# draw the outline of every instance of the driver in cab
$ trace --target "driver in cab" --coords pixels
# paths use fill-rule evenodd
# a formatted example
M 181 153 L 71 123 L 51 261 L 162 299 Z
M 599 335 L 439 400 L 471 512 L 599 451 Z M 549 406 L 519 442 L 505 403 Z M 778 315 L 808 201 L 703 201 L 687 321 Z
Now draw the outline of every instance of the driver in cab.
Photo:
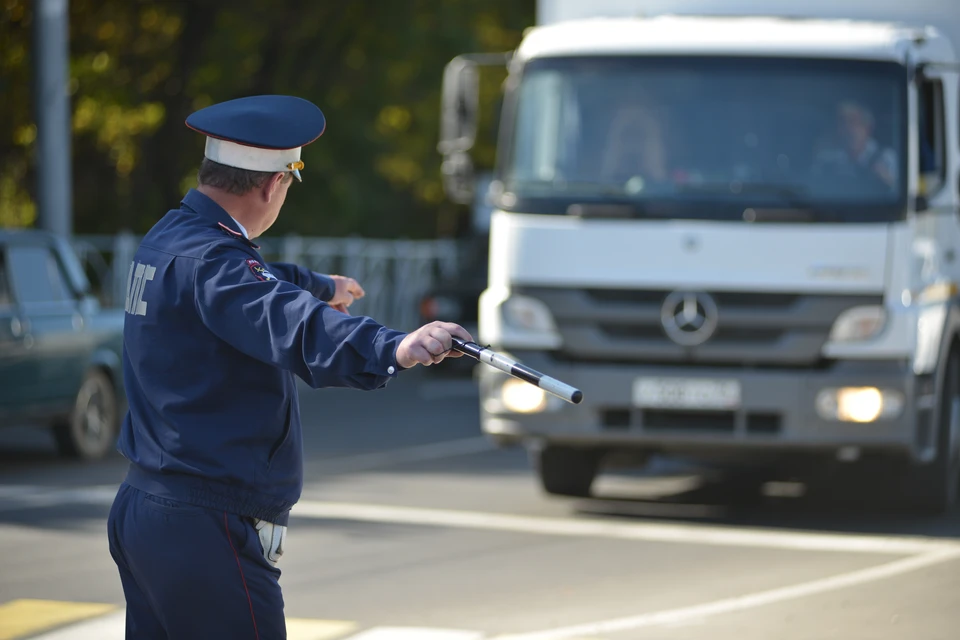
M 896 189 L 898 177 L 898 162 L 896 152 L 891 148 L 881 146 L 874 136 L 875 128 L 875 120 L 871 111 L 859 103 L 847 100 L 840 103 L 837 108 L 837 133 L 840 145 L 820 151 L 815 158 L 815 171 L 822 174 L 827 173 L 854 178 L 868 177 L 879 180 L 889 189 Z

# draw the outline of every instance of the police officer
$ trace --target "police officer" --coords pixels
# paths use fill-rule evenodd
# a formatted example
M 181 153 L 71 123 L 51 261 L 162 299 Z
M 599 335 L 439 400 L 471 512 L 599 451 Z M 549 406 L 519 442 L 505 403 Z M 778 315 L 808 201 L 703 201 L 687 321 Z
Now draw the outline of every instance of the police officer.
M 252 96 L 215 105 L 192 114 L 185 124 L 207 137 L 197 188 L 187 192 L 179 208 L 168 212 L 143 239 L 130 268 L 124 334 L 124 379 L 129 401 L 118 448 L 131 464 L 108 517 L 109 548 L 119 570 L 127 606 L 126 638 L 186 640 L 216 638 L 270 640 L 286 637 L 279 569 L 288 517 L 302 490 L 302 436 L 295 376 L 313 388 L 345 387 L 363 390 L 381 389 L 402 370 L 461 355 L 450 351 L 452 335 L 470 341 L 472 336 L 456 324 L 433 322 L 409 334 L 387 328 L 369 318 L 350 316 L 342 311 L 363 289 L 352 279 L 321 275 L 290 264 L 266 264 L 253 241 L 275 223 L 293 179 L 301 180 L 301 148 L 317 139 L 326 128 L 323 113 L 310 102 L 291 96 Z

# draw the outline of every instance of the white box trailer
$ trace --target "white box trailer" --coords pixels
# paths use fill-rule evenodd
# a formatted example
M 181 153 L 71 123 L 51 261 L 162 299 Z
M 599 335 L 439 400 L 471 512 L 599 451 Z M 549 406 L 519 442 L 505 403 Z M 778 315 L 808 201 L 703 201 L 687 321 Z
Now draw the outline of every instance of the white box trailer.
M 482 429 L 499 443 L 529 446 L 546 492 L 585 496 L 606 460 L 674 453 L 743 468 L 801 473 L 841 459 L 878 478 L 898 478 L 894 488 L 914 504 L 941 511 L 956 505 L 960 483 L 960 11 L 953 0 L 842 2 L 833 1 L 692 2 L 540 0 L 537 23 L 510 58 L 492 201 L 488 285 L 480 300 L 480 341 L 583 389 L 584 401 L 572 407 L 489 368 L 480 368 Z M 451 195 L 468 182 L 475 112 L 474 70 L 481 58 L 460 57 L 447 68 L 441 150 Z

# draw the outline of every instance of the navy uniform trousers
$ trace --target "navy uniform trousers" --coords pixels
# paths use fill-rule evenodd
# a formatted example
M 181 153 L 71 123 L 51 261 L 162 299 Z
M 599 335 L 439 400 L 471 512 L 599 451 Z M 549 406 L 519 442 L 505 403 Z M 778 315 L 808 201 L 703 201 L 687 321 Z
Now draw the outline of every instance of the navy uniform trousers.
M 281 572 L 264 558 L 260 540 L 252 520 L 237 515 L 158 497 L 141 491 L 124 483 L 120 487 L 108 519 L 109 548 L 119 570 L 126 601 L 126 639 L 131 640 L 273 640 L 286 638 L 282 595 L 278 580 Z

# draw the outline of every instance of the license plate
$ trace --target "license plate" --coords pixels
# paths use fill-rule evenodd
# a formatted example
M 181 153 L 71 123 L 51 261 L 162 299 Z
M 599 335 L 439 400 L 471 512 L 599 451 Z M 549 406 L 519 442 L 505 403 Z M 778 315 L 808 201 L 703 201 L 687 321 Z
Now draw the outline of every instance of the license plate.
M 731 410 L 738 408 L 741 401 L 741 388 L 738 380 L 687 378 L 667 378 L 643 377 L 635 381 L 633 391 L 633 401 L 636 406 L 644 408 L 677 409 L 708 409 Z

